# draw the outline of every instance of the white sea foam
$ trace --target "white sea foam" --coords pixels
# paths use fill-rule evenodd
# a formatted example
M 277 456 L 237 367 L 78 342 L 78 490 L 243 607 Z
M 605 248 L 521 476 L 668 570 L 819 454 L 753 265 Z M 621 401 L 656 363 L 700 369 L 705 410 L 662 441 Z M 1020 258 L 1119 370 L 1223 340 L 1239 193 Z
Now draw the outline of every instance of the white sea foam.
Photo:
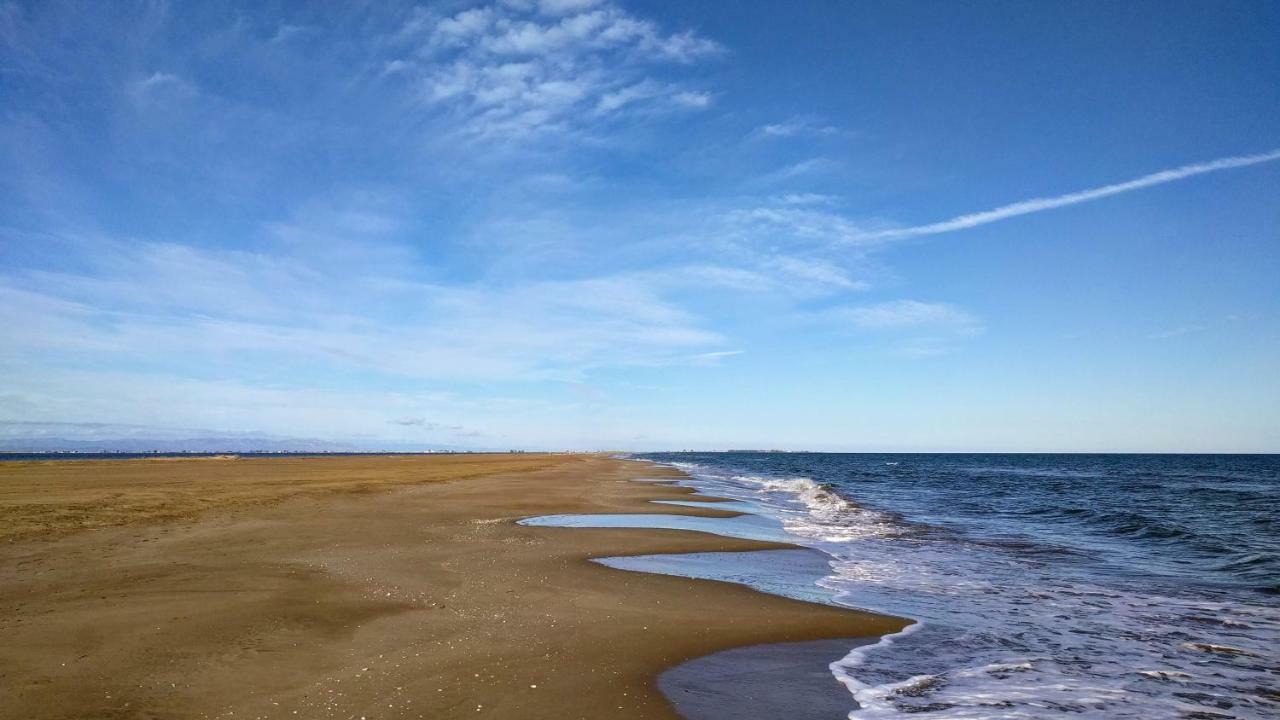
M 837 679 L 848 688 L 861 707 L 883 691 L 876 686 L 869 685 L 856 677 L 855 670 L 866 662 L 870 653 L 888 648 L 896 642 L 924 628 L 923 623 L 915 622 L 898 632 L 882 636 L 876 643 L 854 647 L 844 658 L 831 663 L 829 667 Z M 902 682 L 908 683 L 930 677 L 921 675 Z
M 671 463 L 697 479 L 716 483 L 715 493 L 742 500 L 768 503 L 760 509 L 780 520 L 787 530 L 799 536 L 821 541 L 838 542 L 875 537 L 887 537 L 900 534 L 905 530 L 887 515 L 862 508 L 809 478 L 799 477 L 785 478 L 743 474 L 721 473 L 707 467 L 691 463 Z

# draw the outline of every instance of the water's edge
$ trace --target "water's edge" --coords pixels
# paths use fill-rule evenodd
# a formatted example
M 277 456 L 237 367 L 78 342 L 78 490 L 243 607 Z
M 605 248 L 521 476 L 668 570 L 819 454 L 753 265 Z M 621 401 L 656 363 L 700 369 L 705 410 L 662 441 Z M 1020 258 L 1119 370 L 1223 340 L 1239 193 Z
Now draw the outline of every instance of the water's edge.
M 846 715 L 858 709 L 857 695 L 866 690 L 846 669 L 861 663 L 866 652 L 889 644 L 920 626 L 918 620 L 838 602 L 838 592 L 823 586 L 820 581 L 832 577 L 834 557 L 820 549 L 797 545 L 790 549 L 600 557 L 590 561 L 615 569 L 737 584 L 765 594 L 892 617 L 912 623 L 902 631 L 888 635 L 792 643 L 777 643 L 736 648 L 688 660 L 664 671 L 658 682 L 659 688 L 683 716 L 692 720 L 770 720 L 777 717 L 831 717 L 833 708 Z M 667 529 L 707 533 L 727 537 L 793 544 L 797 538 L 751 503 L 705 493 L 687 471 L 666 463 L 655 463 L 682 473 L 680 478 L 634 478 L 634 482 L 663 482 L 688 487 L 713 506 L 744 513 L 738 517 L 720 518 L 673 514 L 625 513 L 537 515 L 517 521 L 529 527 Z M 707 503 L 651 499 L 656 504 L 699 507 Z M 815 679 L 814 667 L 821 671 L 826 684 Z M 655 462 L 633 458 L 632 462 Z M 767 695 L 758 691 L 769 686 Z

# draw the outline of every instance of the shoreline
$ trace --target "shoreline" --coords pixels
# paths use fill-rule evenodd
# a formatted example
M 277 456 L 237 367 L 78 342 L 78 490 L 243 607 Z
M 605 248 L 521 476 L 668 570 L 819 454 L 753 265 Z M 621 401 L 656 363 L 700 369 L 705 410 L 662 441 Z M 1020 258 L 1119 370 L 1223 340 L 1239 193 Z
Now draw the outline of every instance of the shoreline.
M 909 623 L 896 618 L 787 599 L 734 584 L 612 569 L 593 559 L 655 554 L 779 549 L 793 547 L 684 531 L 518 526 L 519 519 L 558 513 L 651 513 L 735 517 L 687 488 L 635 479 L 681 476 L 672 469 L 620 458 L 571 456 L 521 456 L 542 466 L 508 473 L 499 468 L 454 481 L 400 482 L 440 458 L 346 458 L 344 472 L 365 478 L 359 492 L 288 493 L 274 500 L 224 506 L 171 520 L 0 543 L 0 709 L 0 715 L 25 718 L 108 717 L 412 718 L 416 717 L 679 718 L 658 687 L 657 677 L 689 660 L 752 645 L 881 636 Z M 223 475 L 202 469 L 227 464 L 286 460 L 203 460 L 183 469 L 187 484 Z M 331 473 L 333 458 L 289 459 L 296 473 Z M 651 503 L 661 499 L 706 501 L 706 508 Z

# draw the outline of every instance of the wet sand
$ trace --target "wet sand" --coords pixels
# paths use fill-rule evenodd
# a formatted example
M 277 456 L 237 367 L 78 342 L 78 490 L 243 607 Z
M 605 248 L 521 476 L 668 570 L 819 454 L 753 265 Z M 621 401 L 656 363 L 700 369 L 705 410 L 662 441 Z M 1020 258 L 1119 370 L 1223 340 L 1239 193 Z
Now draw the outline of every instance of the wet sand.
M 631 479 L 673 473 L 645 464 L 594 456 L 496 455 L 457 460 L 432 456 L 64 462 L 0 467 L 0 519 L 23 518 L 23 530 L 0 542 L 0 718 L 602 718 L 679 718 L 658 687 L 658 675 L 686 661 L 733 648 L 772 643 L 865 637 L 901 629 L 901 620 L 765 595 L 733 584 L 617 570 L 589 562 L 592 557 L 785 547 L 685 531 L 527 527 L 513 521 L 540 514 L 646 512 L 728 517 L 729 511 L 648 503 L 653 499 L 691 499 L 687 489 Z M 139 518 L 123 510 L 147 491 L 164 494 L 163 502 L 142 502 Z
M 874 638 L 846 638 L 841 639 L 762 645 L 731 649 L 694 659 L 663 672 L 658 681 L 659 687 L 686 720 L 767 720 L 822 718 L 840 720 L 846 717 L 851 708 L 850 691 L 834 680 L 829 666 L 832 661 L 844 657 L 854 647 L 875 642 Z

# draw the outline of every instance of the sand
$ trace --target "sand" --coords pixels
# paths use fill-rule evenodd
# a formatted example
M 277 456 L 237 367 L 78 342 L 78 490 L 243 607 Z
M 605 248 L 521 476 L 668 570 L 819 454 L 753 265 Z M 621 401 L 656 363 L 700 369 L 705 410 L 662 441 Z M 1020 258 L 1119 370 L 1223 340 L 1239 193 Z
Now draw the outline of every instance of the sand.
M 559 461 L 555 455 L 501 454 L 459 454 L 424 457 L 420 455 L 241 458 L 235 455 L 182 457 L 162 456 L 136 460 L 14 461 L 0 462 L 0 539 L 63 534 L 76 530 L 189 518 L 209 509 L 263 505 L 300 495 L 373 492 L 406 485 L 462 479 L 501 472 L 510 473 L 544 469 Z
M 679 552 L 775 549 L 780 546 L 683 531 L 525 527 L 513 521 L 532 515 L 574 512 L 650 512 L 731 515 L 714 509 L 653 505 L 651 499 L 689 498 L 687 489 L 630 480 L 665 472 L 651 465 L 596 456 L 497 456 L 288 458 L 0 464 L 0 519 L 22 518 L 21 528 L 0 545 L 0 718 L 679 718 L 657 684 L 658 675 L 688 660 L 733 648 L 772 643 L 867 637 L 901 629 L 902 620 L 769 596 L 738 585 L 610 569 L 587 561 L 591 557 Z

